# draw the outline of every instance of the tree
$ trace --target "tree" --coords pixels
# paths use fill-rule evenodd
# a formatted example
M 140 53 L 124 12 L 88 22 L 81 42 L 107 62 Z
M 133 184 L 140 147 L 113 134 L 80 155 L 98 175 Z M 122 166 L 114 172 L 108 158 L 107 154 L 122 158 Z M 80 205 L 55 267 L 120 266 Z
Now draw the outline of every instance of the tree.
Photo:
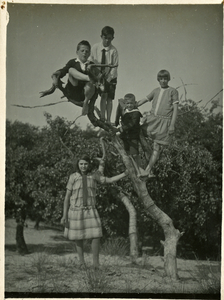
M 34 171 L 36 167 L 36 160 L 34 157 L 35 140 L 38 135 L 38 128 L 28 124 L 24 124 L 20 122 L 16 122 L 13 124 L 7 120 L 6 127 L 6 192 L 5 196 L 6 200 L 6 211 L 14 215 L 17 223 L 16 235 L 17 251 L 22 254 L 27 254 L 28 250 L 24 239 L 23 232 L 24 225 L 26 218 L 27 212 L 32 205 L 33 201 L 31 194 L 30 183 L 28 179 Z
M 178 244 L 178 254 L 187 258 L 186 248 L 191 247 L 197 255 L 204 257 L 217 257 L 220 252 L 222 192 L 222 158 L 221 154 L 222 144 L 222 115 L 208 112 L 203 112 L 194 105 L 192 111 L 185 107 L 180 106 L 180 115 L 177 121 L 176 136 L 174 143 L 164 150 L 154 170 L 157 179 L 148 181 L 145 187 L 150 192 L 150 196 L 163 211 L 172 218 L 175 227 L 185 232 Z M 77 126 L 70 130 L 71 122 L 58 116 L 53 120 L 49 114 L 45 114 L 47 125 L 41 130 L 30 125 L 17 122 L 12 123 L 7 120 L 6 183 L 6 216 L 16 211 L 21 207 L 29 217 L 36 218 L 40 215 L 45 222 L 58 222 L 61 216 L 66 183 L 69 175 L 72 171 L 74 163 L 72 155 L 81 153 L 84 149 L 92 157 L 94 167 L 98 167 L 94 159 L 103 155 L 99 142 L 98 132 L 92 125 L 83 131 Z M 149 200 L 140 201 L 133 181 L 128 178 L 111 185 L 99 186 L 97 193 L 97 200 L 99 213 L 102 217 L 102 225 L 105 239 L 112 236 L 119 236 L 126 237 L 129 229 L 129 213 L 123 204 L 119 195 L 121 189 L 131 202 L 135 210 L 138 229 L 138 241 L 152 244 L 157 252 L 162 247 L 159 241 L 163 239 L 164 231 L 159 222 L 155 222 L 149 210 L 145 208 Z M 105 170 L 108 176 L 112 176 L 124 170 L 123 157 L 117 149 L 115 144 L 122 148 L 122 144 L 120 140 L 114 142 L 115 137 L 109 133 L 110 127 L 106 126 L 106 148 L 107 158 L 110 168 Z M 144 147 L 150 146 L 148 140 Z M 126 164 L 133 165 L 131 161 L 127 161 Z M 144 161 L 144 152 L 140 152 Z M 150 153 L 150 147 L 146 152 Z
M 146 187 L 146 183 L 138 178 L 134 167 L 132 161 L 128 156 L 125 151 L 120 139 L 116 136 L 114 128 L 110 125 L 103 122 L 94 115 L 94 109 L 95 99 L 92 99 L 89 104 L 89 108 L 88 117 L 91 122 L 95 127 L 99 126 L 106 131 L 111 133 L 111 141 L 119 153 L 122 158 L 124 164 L 129 171 L 129 175 L 131 179 L 135 190 L 139 198 L 143 203 L 145 208 L 149 214 L 163 229 L 165 237 L 165 241 L 161 241 L 164 248 L 164 264 L 166 275 L 171 278 L 176 279 L 178 278 L 177 270 L 176 257 L 176 249 L 177 243 L 182 234 L 173 226 L 173 222 L 170 217 L 157 207 L 150 196 Z

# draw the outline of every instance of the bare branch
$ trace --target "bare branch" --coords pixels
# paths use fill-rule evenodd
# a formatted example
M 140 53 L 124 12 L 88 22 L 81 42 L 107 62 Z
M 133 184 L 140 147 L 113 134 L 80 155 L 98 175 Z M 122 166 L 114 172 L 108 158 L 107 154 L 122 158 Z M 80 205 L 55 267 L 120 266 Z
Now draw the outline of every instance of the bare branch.
M 29 109 L 43 107 L 55 105 L 61 103 L 68 102 L 66 101 L 58 101 L 60 102 L 46 104 L 44 105 L 30 106 L 19 105 L 13 104 L 11 105 L 14 106 L 24 108 L 31 108 Z
M 68 148 L 62 140 L 60 136 L 59 139 L 61 143 L 68 151 L 74 160 L 75 156 L 74 154 L 71 150 L 71 149 Z

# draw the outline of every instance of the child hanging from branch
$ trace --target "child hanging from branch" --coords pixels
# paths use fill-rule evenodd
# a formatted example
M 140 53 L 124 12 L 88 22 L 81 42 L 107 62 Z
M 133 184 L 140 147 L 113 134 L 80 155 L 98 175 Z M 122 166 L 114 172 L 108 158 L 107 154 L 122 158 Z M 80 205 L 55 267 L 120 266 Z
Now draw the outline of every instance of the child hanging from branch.
M 165 145 L 169 145 L 172 139 L 174 132 L 174 128 L 177 116 L 179 99 L 178 92 L 175 88 L 168 86 L 168 82 L 170 81 L 170 73 L 166 70 L 161 70 L 157 75 L 157 79 L 160 85 L 160 86 L 152 91 L 149 95 L 142 99 L 138 101 L 138 106 L 140 106 L 148 101 L 152 101 L 152 107 L 151 112 L 141 127 L 144 135 L 147 136 L 154 141 L 153 146 L 153 151 L 146 169 L 148 173 L 148 177 L 154 177 L 151 170 L 159 158 L 161 152 Z
M 88 114 L 88 104 L 90 100 L 94 98 L 96 99 L 98 95 L 98 89 L 104 90 L 104 74 L 100 72 L 98 68 L 99 66 L 88 60 L 91 52 L 91 47 L 88 41 L 82 40 L 77 46 L 77 58 L 69 60 L 67 64 L 62 68 L 52 74 L 53 85 L 52 88 L 46 91 L 40 92 L 41 97 L 51 94 L 58 88 L 62 91 L 65 97 L 74 104 L 83 107 L 82 111 L 82 115 Z M 64 77 L 68 73 L 68 81 L 65 87 L 62 86 L 62 82 L 60 79 Z M 108 66 L 112 68 L 116 66 Z
M 121 125 L 118 129 L 119 134 L 120 132 L 120 137 L 123 141 L 125 150 L 132 160 L 132 161 L 137 172 L 137 177 L 143 178 L 149 174 L 141 168 L 141 159 L 139 153 L 139 144 L 140 124 L 140 120 L 142 115 L 138 109 L 134 94 L 129 93 L 124 96 L 124 99 L 119 99 L 119 103 L 116 116 L 115 125 L 118 126 L 119 124 L 119 119 L 121 119 Z

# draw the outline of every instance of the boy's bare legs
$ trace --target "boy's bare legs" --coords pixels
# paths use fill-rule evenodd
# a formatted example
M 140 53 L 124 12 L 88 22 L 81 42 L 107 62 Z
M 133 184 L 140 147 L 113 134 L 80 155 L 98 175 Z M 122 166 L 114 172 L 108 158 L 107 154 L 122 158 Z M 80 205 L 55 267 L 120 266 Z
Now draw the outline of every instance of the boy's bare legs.
M 70 68 L 69 71 L 69 80 L 73 86 L 77 86 L 79 80 L 86 81 L 86 84 L 84 88 L 84 93 L 85 97 L 82 111 L 82 115 L 86 115 L 88 112 L 88 103 L 91 98 L 94 94 L 95 90 L 95 87 L 93 83 L 88 80 L 90 80 L 88 75 L 86 75 L 78 71 L 74 68 Z
M 108 94 L 106 93 L 102 93 L 101 98 L 100 106 L 101 114 L 101 120 L 104 121 L 105 121 L 105 117 L 107 102 L 107 98 Z
M 151 172 L 151 171 L 153 167 L 157 161 L 160 155 L 162 146 L 155 142 L 154 141 L 153 148 L 153 152 L 150 158 L 149 163 L 146 169 L 146 170 L 148 173 L 148 177 L 152 177 L 154 176 Z
M 76 240 L 75 242 L 78 255 L 79 259 L 81 265 L 85 265 L 84 257 L 83 244 L 83 240 Z
M 111 117 L 113 105 L 112 99 L 108 97 L 107 100 L 106 104 L 107 118 L 107 123 L 110 124 L 111 124 Z
M 85 97 L 82 110 L 82 115 L 84 115 L 88 114 L 88 104 L 90 99 L 91 99 L 95 92 L 95 87 L 91 82 L 87 82 L 85 85 L 84 89 L 84 93 Z
M 92 245 L 93 261 L 93 267 L 96 269 L 100 268 L 99 267 L 99 256 L 100 242 L 100 238 L 96 238 L 92 240 Z
M 75 86 L 79 85 L 76 83 L 79 81 L 85 81 L 89 82 L 90 80 L 89 76 L 85 74 L 80 72 L 74 68 L 70 68 L 69 71 L 69 81 Z

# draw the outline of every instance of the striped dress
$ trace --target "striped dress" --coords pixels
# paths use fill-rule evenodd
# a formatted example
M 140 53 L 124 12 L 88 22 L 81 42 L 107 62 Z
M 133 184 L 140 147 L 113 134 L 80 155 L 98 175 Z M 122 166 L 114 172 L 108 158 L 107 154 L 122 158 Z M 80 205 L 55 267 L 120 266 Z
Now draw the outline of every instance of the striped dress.
M 74 173 L 70 175 L 68 183 L 66 188 L 73 193 L 70 198 L 70 204 L 68 214 L 68 228 L 65 227 L 64 236 L 70 240 L 79 240 L 97 238 L 102 237 L 102 230 L 101 221 L 97 210 L 95 206 L 96 202 L 96 194 L 97 182 L 105 183 L 105 177 L 100 175 L 97 173 L 87 175 L 87 187 L 88 193 L 87 202 L 84 206 L 83 199 L 83 184 L 82 175 L 78 173 Z
M 160 144 L 167 145 L 170 143 L 171 139 L 169 132 L 169 126 L 170 126 L 173 113 L 173 105 L 179 103 L 179 99 L 178 92 L 175 88 L 170 87 L 164 88 L 158 88 L 154 89 L 147 97 L 148 101 L 152 101 L 152 108 L 150 114 L 146 119 L 143 125 L 141 126 L 143 133 L 156 142 Z

